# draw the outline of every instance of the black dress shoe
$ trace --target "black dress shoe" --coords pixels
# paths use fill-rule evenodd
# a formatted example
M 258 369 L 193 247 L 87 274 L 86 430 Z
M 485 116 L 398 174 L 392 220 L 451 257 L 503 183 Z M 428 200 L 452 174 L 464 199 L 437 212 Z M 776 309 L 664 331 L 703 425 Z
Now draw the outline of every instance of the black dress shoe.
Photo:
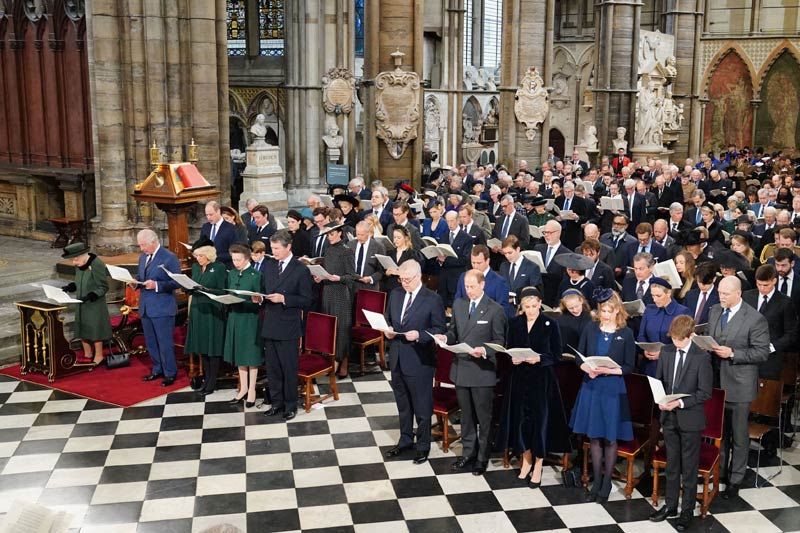
M 675 526 L 678 531 L 684 531 L 689 529 L 694 514 L 693 510 L 688 510 L 686 511 L 682 511 L 679 517 Z
M 428 459 L 429 451 L 417 451 L 417 452 L 413 460 L 414 465 L 415 464 L 421 464 L 426 463 Z
M 385 458 L 392 458 L 397 457 L 407 451 L 411 449 L 411 446 L 399 446 L 399 445 L 392 448 L 385 453 Z
M 170 386 L 174 383 L 176 378 L 174 376 L 172 377 L 164 377 L 162 381 L 162 386 L 165 387 Z
M 535 482 L 532 480 L 532 476 L 528 478 L 527 479 L 527 484 L 529 488 L 534 489 L 539 488 L 541 485 L 541 478 L 539 482 Z
M 472 464 L 474 460 L 470 458 L 462 456 L 453 463 L 452 462 L 451 469 L 454 470 L 464 470 Z
M 474 466 L 472 473 L 475 476 L 482 476 L 486 471 L 486 464 L 482 464 L 478 463 Z
M 251 408 L 255 406 L 256 402 L 255 401 L 251 402 L 246 401 L 245 403 L 245 407 L 247 408 Z
M 292 420 L 296 415 L 296 411 L 292 410 L 294 411 L 290 411 L 283 413 L 283 419 L 286 421 Z
M 737 484 L 728 484 L 723 494 L 723 499 L 728 500 L 732 499 L 737 497 L 739 492 L 740 486 Z
M 264 412 L 264 416 L 271 417 L 269 416 L 274 416 L 282 413 L 282 409 L 272 406 Z
M 214 393 L 214 391 L 203 390 L 199 390 L 198 393 L 203 397 L 205 397 L 210 395 Z
M 670 509 L 665 505 L 659 509 L 655 511 L 649 515 L 649 520 L 652 522 L 661 522 L 665 520 L 670 517 L 674 517 L 678 515 L 678 512 L 676 508 Z
M 159 378 L 163 377 L 163 375 L 161 374 L 149 374 L 149 375 L 142 377 L 142 381 L 146 382 L 153 381 Z
M 228 401 L 228 403 L 233 405 L 237 404 L 242 403 L 245 401 L 245 397 L 244 396 L 240 398 L 235 397 Z

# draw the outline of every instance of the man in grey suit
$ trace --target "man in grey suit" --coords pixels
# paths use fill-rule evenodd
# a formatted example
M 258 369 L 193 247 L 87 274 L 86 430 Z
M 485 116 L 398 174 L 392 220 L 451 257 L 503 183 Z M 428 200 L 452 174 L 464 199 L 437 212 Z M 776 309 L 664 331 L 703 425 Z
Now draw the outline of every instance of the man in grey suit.
M 347 247 L 353 250 L 355 259 L 355 269 L 356 273 L 359 277 L 354 290 L 363 289 L 379 291 L 379 283 L 383 276 L 383 272 L 378 261 L 374 254 L 385 255 L 386 253 L 384 246 L 379 242 L 371 238 L 372 234 L 370 228 L 369 223 L 364 220 L 356 224 L 356 238 L 347 243 Z
M 722 448 L 722 478 L 727 473 L 728 481 L 723 498 L 730 499 L 737 495 L 746 470 L 749 445 L 748 423 L 749 405 L 757 396 L 759 364 L 767 361 L 770 350 L 769 328 L 766 318 L 742 300 L 741 280 L 734 276 L 726 276 L 720 282 L 718 288 L 720 303 L 709 311 L 708 332 L 720 344 L 712 352 L 720 358 L 719 377 L 721 386 L 726 392 L 725 418 Z
M 467 298 L 457 299 L 453 305 L 453 316 L 446 335 L 436 335 L 438 340 L 450 344 L 465 343 L 474 348 L 470 354 L 455 354 L 451 368 L 450 377 L 456 387 L 456 392 L 461 412 L 461 437 L 463 448 L 462 456 L 451 465 L 453 470 L 462 471 L 472 465 L 474 475 L 479 476 L 485 472 L 490 452 L 488 440 L 491 427 L 492 407 L 496 382 L 496 355 L 493 349 L 485 347 L 485 343 L 505 344 L 506 317 L 503 308 L 484 294 L 484 275 L 479 271 L 474 269 L 466 272 L 463 280 Z

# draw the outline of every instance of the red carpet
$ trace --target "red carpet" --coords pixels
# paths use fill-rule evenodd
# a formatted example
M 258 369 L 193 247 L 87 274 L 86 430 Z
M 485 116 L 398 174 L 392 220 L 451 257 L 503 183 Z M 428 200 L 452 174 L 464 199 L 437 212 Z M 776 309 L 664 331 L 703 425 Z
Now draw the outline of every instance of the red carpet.
M 83 397 L 123 407 L 127 407 L 189 386 L 189 381 L 184 369 L 179 368 L 178 378 L 171 387 L 162 387 L 160 380 L 142 382 L 141 378 L 150 373 L 150 363 L 149 356 L 131 357 L 131 366 L 110 370 L 101 365 L 90 372 L 83 372 L 56 379 L 54 383 L 49 383 L 45 374 L 32 373 L 22 376 L 19 371 L 19 365 L 14 365 L 0 370 L 0 374 Z

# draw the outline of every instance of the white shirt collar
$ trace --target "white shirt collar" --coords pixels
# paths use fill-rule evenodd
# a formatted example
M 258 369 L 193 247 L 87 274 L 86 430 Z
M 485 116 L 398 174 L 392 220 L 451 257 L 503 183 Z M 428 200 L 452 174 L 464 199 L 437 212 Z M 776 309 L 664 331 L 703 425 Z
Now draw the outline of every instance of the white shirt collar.
M 151 258 L 155 256 L 161 247 L 161 246 L 162 245 L 158 244 L 155 249 L 152 253 L 153 254 L 148 254 L 152 257 Z
M 759 298 L 763 303 L 764 297 L 765 296 L 766 296 L 768 301 L 771 300 L 776 292 L 777 284 L 776 285 L 771 292 L 766 295 L 759 294 Z
M 418 294 L 422 287 L 422 286 L 421 282 L 420 284 L 415 290 L 411 291 L 411 296 L 412 300 L 416 298 Z
M 742 304 L 742 300 L 740 300 L 736 305 L 729 308 L 729 319 L 735 315 L 739 310 L 740 309 Z
M 516 265 L 518 271 L 521 266 L 522 263 L 525 258 L 522 254 L 520 254 L 517 260 L 511 263 L 512 265 Z
M 478 307 L 482 299 L 484 294 L 482 292 L 481 294 L 478 298 L 474 300 L 470 300 L 470 307 L 474 302 L 476 308 Z

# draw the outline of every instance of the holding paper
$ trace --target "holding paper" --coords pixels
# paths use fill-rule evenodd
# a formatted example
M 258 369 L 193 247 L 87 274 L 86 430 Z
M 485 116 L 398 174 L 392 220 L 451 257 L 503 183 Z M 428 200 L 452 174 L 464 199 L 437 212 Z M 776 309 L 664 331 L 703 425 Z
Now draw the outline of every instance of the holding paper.
M 535 364 L 540 362 L 540 354 L 529 348 L 506 348 L 498 344 L 490 343 L 485 343 L 484 345 L 498 352 L 505 353 L 509 355 L 514 363 L 523 362 Z
M 685 397 L 689 397 L 689 394 L 673 394 L 667 395 L 664 390 L 663 385 L 661 381 L 652 377 L 647 376 L 653 397 L 655 402 L 660 405 L 666 405 L 671 402 Z
M 444 341 L 441 340 L 434 335 L 428 332 L 425 332 L 433 338 L 436 345 L 450 352 L 457 354 L 465 354 L 470 355 L 475 349 L 469 345 L 465 343 L 460 343 L 453 345 L 449 345 Z
M 107 264 L 106 267 L 108 271 L 111 278 L 124 283 L 128 284 L 132 284 L 143 285 L 144 283 L 135 280 L 127 269 L 113 265 Z

